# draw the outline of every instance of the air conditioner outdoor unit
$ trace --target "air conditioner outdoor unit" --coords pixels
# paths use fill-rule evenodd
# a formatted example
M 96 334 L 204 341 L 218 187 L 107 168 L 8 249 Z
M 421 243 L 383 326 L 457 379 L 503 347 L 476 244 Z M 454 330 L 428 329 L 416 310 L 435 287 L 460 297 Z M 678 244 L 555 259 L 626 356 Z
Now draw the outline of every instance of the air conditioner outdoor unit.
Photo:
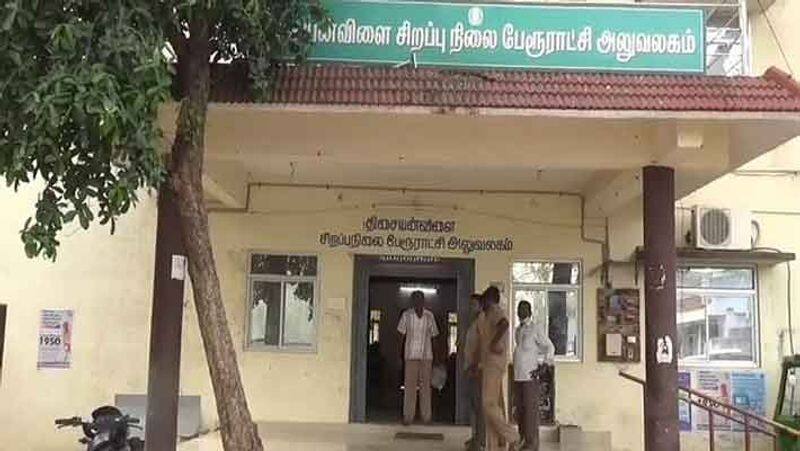
M 695 206 L 692 212 L 692 234 L 695 247 L 701 249 L 752 250 L 753 228 L 751 211 L 701 206 Z

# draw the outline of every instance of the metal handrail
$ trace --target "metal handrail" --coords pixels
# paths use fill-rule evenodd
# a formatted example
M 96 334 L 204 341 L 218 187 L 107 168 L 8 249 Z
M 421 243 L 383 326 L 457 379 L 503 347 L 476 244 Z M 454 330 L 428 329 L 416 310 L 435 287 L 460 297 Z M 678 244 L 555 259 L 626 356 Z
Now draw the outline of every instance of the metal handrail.
M 745 449 L 749 451 L 751 447 L 750 435 L 751 431 L 764 434 L 772 438 L 777 450 L 777 441 L 780 434 L 775 431 L 790 435 L 796 440 L 800 440 L 800 431 L 766 418 L 719 400 L 687 387 L 678 387 L 679 392 L 684 392 L 687 396 L 678 396 L 678 401 L 686 402 L 708 412 L 709 418 L 709 434 L 710 438 L 709 447 L 714 451 L 714 415 L 719 416 L 744 426 L 745 438 Z M 618 375 L 645 387 L 647 382 L 643 379 L 620 370 Z M 760 425 L 767 425 L 773 428 L 773 431 L 768 431 Z M 731 412 L 741 415 L 741 418 L 734 416 Z

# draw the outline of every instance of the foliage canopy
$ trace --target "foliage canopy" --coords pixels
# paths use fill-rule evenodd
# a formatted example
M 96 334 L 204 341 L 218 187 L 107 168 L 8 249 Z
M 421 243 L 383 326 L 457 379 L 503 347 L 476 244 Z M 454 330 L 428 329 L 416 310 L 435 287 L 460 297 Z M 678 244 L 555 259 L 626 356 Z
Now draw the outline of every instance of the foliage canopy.
M 56 258 L 58 237 L 64 225 L 77 220 L 85 230 L 94 220 L 110 225 L 113 234 L 115 220 L 135 205 L 142 188 L 157 188 L 167 175 L 160 153 L 164 146 L 158 122 L 158 107 L 170 99 L 189 32 L 188 24 L 199 14 L 210 24 L 209 63 L 229 63 L 240 61 L 248 65 L 256 95 L 267 95 L 276 66 L 304 56 L 309 40 L 306 24 L 324 20 L 324 11 L 317 2 L 306 0 L 202 0 L 189 1 L 139 0 L 13 0 L 0 7 L 0 174 L 13 189 L 37 179 L 41 187 L 33 216 L 28 219 L 21 233 L 27 255 Z

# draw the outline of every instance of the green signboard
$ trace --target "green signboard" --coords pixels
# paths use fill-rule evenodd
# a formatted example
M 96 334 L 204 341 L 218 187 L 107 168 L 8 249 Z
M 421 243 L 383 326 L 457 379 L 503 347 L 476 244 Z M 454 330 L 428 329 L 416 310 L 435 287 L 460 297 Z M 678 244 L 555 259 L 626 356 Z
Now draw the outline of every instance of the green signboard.
M 668 72 L 703 73 L 705 66 L 704 16 L 702 10 L 670 8 L 558 6 L 523 4 L 491 4 L 383 1 L 323 0 L 333 22 L 329 27 L 311 27 L 313 46 L 310 57 L 314 61 L 476 68 L 551 69 L 601 71 Z

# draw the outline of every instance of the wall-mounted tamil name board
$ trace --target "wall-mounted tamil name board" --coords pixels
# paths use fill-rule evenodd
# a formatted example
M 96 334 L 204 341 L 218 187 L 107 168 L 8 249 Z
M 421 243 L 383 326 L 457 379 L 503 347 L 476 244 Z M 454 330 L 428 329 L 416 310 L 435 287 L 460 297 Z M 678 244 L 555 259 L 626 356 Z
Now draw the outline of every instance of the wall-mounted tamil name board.
M 332 26 L 310 27 L 313 45 L 310 56 L 311 61 L 319 61 L 472 68 L 494 68 L 703 73 L 705 66 L 704 14 L 702 10 L 669 8 L 557 6 L 521 4 L 490 4 L 384 1 L 323 0 L 332 20 Z

